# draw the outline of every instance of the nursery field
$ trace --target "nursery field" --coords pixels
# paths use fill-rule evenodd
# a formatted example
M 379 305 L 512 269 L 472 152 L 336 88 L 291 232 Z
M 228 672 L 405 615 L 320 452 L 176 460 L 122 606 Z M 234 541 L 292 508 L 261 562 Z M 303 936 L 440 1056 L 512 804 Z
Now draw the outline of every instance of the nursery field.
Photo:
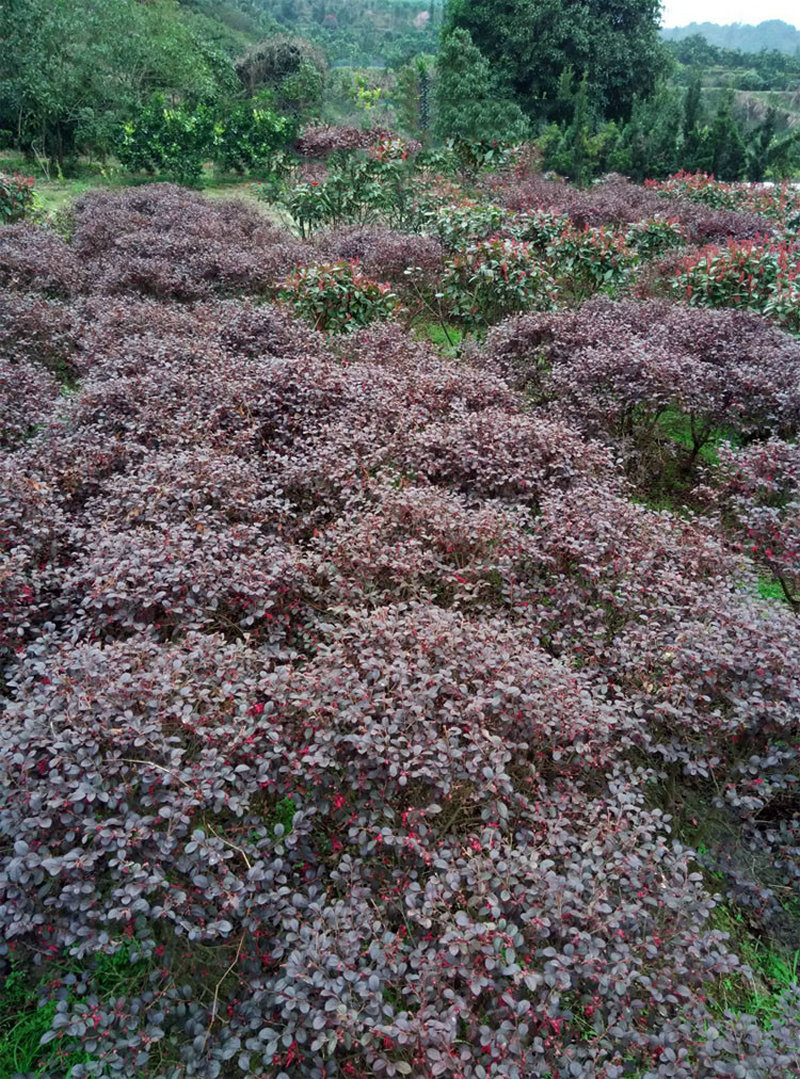
M 585 190 L 543 178 L 524 150 L 475 145 L 433 152 L 391 137 L 315 128 L 249 200 L 213 198 L 165 183 L 87 193 L 33 224 L 25 180 L 0 179 L 0 406 L 0 1075 L 3 1079 L 416 1077 L 594 1079 L 783 1079 L 800 1073 L 800 292 L 800 192 L 722 183 L 683 174 L 639 187 L 614 176 Z

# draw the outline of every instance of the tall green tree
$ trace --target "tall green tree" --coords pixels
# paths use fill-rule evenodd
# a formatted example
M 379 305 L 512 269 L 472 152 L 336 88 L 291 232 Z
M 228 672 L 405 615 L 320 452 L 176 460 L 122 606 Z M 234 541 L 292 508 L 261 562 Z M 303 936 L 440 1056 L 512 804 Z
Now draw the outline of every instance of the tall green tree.
M 171 0 L 152 0 L 146 4 L 131 0 L 4 0 L 0 5 L 0 126 L 12 132 L 14 144 L 27 153 L 37 152 L 60 162 L 85 146 L 101 153 L 109 149 L 116 125 L 155 91 L 164 91 L 174 100 L 199 100 L 237 87 L 231 59 L 204 37 L 192 14 Z
M 680 92 L 662 83 L 650 97 L 644 100 L 635 99 L 630 122 L 624 128 L 622 141 L 628 152 L 629 162 L 628 175 L 640 183 L 646 178 L 663 179 L 677 171 L 682 163 L 680 151 L 685 110 Z
M 601 117 L 628 119 L 635 95 L 647 97 L 668 65 L 667 54 L 658 39 L 661 0 L 450 0 L 443 27 L 445 37 L 458 28 L 468 31 L 472 40 L 490 65 L 491 72 L 530 117 L 551 119 L 562 73 L 568 68 L 587 73 L 587 90 L 591 103 Z
M 728 181 L 737 181 L 743 178 L 747 164 L 747 154 L 746 147 L 733 111 L 733 92 L 731 89 L 720 103 L 708 136 L 711 155 L 711 169 L 716 179 Z
M 748 161 L 747 170 L 748 180 L 752 182 L 761 182 L 765 180 L 770 161 L 770 150 L 774 141 L 777 115 L 774 107 L 770 107 L 764 119 L 751 134 L 747 150 Z
M 570 159 L 570 169 L 564 172 L 579 185 L 585 184 L 591 164 L 591 147 L 590 143 L 591 121 L 591 112 L 589 100 L 587 75 L 585 72 L 574 96 L 574 100 L 572 121 L 565 134 L 563 148 L 568 154 Z
M 433 56 L 420 55 L 397 72 L 397 82 L 394 101 L 398 119 L 402 130 L 415 137 L 425 139 L 430 127 L 430 71 L 433 61 Z
M 435 92 L 435 132 L 438 138 L 458 137 L 470 140 L 496 139 L 512 141 L 525 138 L 529 131 L 528 121 L 519 106 L 508 97 L 504 96 L 488 61 L 473 43 L 469 31 L 457 28 L 444 39 L 438 59 L 438 79 Z

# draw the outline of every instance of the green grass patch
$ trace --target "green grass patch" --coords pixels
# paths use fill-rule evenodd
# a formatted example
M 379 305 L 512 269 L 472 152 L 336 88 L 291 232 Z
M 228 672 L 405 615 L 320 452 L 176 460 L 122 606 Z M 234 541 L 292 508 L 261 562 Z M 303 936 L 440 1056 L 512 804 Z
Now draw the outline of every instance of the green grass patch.
M 57 986 L 62 985 L 68 976 L 73 975 L 73 983 L 88 974 L 86 963 L 66 956 L 49 964 L 45 972 L 34 979 L 31 973 L 31 967 L 12 955 L 10 971 L 0 985 L 2 1004 L 0 1011 L 0 1076 L 4 1077 L 19 1074 L 42 1076 L 54 1073 L 68 1075 L 73 1066 L 94 1062 L 97 1058 L 83 1049 L 79 1038 L 66 1035 L 41 1046 L 41 1039 L 50 1030 L 56 1009 L 56 1001 L 52 997 Z M 123 996 L 134 996 L 145 989 L 152 969 L 151 964 L 143 960 L 131 961 L 131 945 L 126 942 L 113 954 L 100 954 L 92 961 L 91 990 L 102 1002 Z M 83 998 L 70 991 L 66 1001 L 72 1004 Z
M 417 324 L 413 330 L 413 335 L 418 340 L 426 340 L 430 342 L 447 356 L 456 356 L 458 348 L 463 339 L 464 335 L 461 329 L 451 323 L 428 322 Z
M 797 988 L 800 969 L 800 950 L 793 953 L 774 944 L 767 944 L 752 932 L 743 913 L 732 904 L 725 902 L 715 908 L 711 917 L 711 928 L 730 934 L 729 948 L 752 970 L 752 978 L 744 974 L 727 976 L 719 979 L 709 997 L 710 1011 L 721 1017 L 726 1010 L 754 1016 L 765 1029 L 780 1015 L 782 998 L 791 988 Z
M 668 407 L 658 420 L 657 425 L 661 435 L 692 452 L 694 446 L 690 418 L 680 410 L 673 407 Z M 734 445 L 738 445 L 739 440 L 737 432 L 731 428 L 721 428 L 712 429 L 709 438 L 699 450 L 697 456 L 708 463 L 716 465 L 720 463 L 716 447 L 723 441 L 731 441 Z
M 783 605 L 790 606 L 780 582 L 776 581 L 770 577 L 763 576 L 759 576 L 758 585 L 758 594 L 765 599 L 776 601 Z
M 740 586 L 745 594 L 758 597 L 793 611 L 793 609 L 779 581 L 775 580 L 771 574 L 759 572 L 755 586 L 752 581 L 743 581 Z

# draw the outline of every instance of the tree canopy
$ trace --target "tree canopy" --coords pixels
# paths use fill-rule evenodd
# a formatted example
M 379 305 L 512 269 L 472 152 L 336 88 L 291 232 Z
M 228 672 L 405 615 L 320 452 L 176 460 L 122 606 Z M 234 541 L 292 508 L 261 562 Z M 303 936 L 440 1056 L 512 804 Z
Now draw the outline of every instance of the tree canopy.
M 196 99 L 238 88 L 230 52 L 207 36 L 209 19 L 184 10 L 171 0 L 142 4 L 132 0 L 12 0 L 0 8 L 0 127 L 11 133 L 16 144 L 61 159 L 84 140 L 101 146 L 120 117 L 156 90 Z M 227 43 L 231 50 L 243 47 L 234 32 Z
M 436 89 L 436 133 L 440 138 L 457 137 L 469 139 L 483 139 L 490 133 L 494 138 L 511 140 L 524 137 L 528 132 L 527 119 L 518 105 L 500 92 L 497 78 L 492 72 L 490 64 L 473 43 L 468 31 L 456 28 L 444 41 L 438 59 L 440 74 Z
M 548 118 L 557 95 L 560 77 L 570 67 L 579 77 L 586 72 L 588 95 L 601 115 L 614 119 L 629 117 L 634 95 L 645 96 L 654 88 L 666 65 L 665 52 L 658 39 L 660 0 L 451 0 L 445 16 L 444 35 L 458 28 L 469 31 L 472 40 L 489 63 L 494 75 L 505 85 L 528 116 Z

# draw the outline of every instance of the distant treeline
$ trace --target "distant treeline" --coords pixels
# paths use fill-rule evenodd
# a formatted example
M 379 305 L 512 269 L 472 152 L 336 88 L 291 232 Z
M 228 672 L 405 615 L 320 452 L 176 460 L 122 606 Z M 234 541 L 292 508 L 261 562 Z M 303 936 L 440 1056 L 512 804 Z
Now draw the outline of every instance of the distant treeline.
M 284 28 L 300 34 L 322 47 L 331 64 L 346 62 L 356 66 L 401 66 L 418 53 L 431 54 L 437 49 L 444 0 L 253 0 L 258 9 Z
M 671 77 L 677 82 L 685 85 L 698 74 L 702 75 L 705 85 L 719 86 L 724 85 L 735 89 L 756 91 L 765 90 L 792 91 L 800 88 L 800 54 L 792 55 L 774 49 L 757 53 L 718 47 L 698 33 L 678 40 L 672 40 L 665 43 L 668 51 L 680 65 Z
M 756 26 L 736 24 L 722 26 L 707 22 L 701 23 L 692 23 L 687 26 L 661 30 L 661 38 L 666 41 L 677 41 L 700 34 L 709 44 L 721 49 L 752 53 L 775 50 L 789 55 L 796 55 L 800 49 L 800 30 L 789 24 L 780 20 L 769 20 L 761 23 Z

